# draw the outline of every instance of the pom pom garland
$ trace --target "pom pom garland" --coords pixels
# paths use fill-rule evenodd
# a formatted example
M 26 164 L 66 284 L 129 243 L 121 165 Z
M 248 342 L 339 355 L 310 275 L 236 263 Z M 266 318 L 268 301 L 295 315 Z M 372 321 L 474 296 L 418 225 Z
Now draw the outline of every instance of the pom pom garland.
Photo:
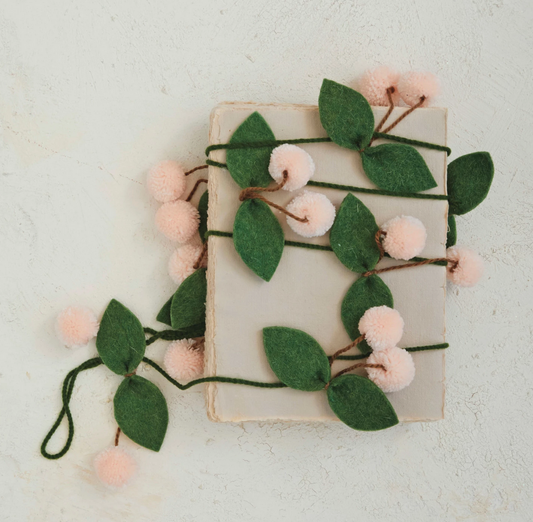
M 165 203 L 178 199 L 183 195 L 186 185 L 186 179 L 184 171 L 181 165 L 174 161 L 164 161 L 152 167 L 148 174 L 147 181 L 148 189 L 151 195 L 158 201 Z
M 168 268 L 169 275 L 176 284 L 179 285 L 189 276 L 195 271 L 194 265 L 199 258 L 202 252 L 202 246 L 195 244 L 187 244 L 175 250 L 169 259 Z
M 58 315 L 55 325 L 56 334 L 60 341 L 68 348 L 77 348 L 85 345 L 97 334 L 99 326 L 97 318 L 93 311 L 86 307 L 78 306 L 69 306 Z
M 409 106 L 413 106 L 419 103 L 422 96 L 425 96 L 425 100 L 421 106 L 427 106 L 430 100 L 436 96 L 439 92 L 439 86 L 437 78 L 432 73 L 414 72 L 403 74 L 398 83 L 398 90 L 403 101 Z
M 359 86 L 359 92 L 366 98 L 370 105 L 379 106 L 389 106 L 389 101 L 386 90 L 390 87 L 394 87 L 394 92 L 391 93 L 394 104 L 398 103 L 400 99 L 397 87 L 399 76 L 400 75 L 385 66 L 380 66 L 365 73 L 361 79 Z
M 169 239 L 181 243 L 185 243 L 189 241 L 197 231 L 199 227 L 199 221 L 200 219 L 198 210 L 190 203 L 182 200 L 175 201 L 163 204 L 157 212 L 155 220 L 157 228 Z
M 300 147 L 290 144 L 284 144 L 277 147 L 272 151 L 269 166 L 269 172 L 273 179 L 278 183 L 282 183 L 284 177 L 284 173 L 287 172 L 288 178 L 283 187 L 283 190 L 292 191 L 299 189 L 305 186 L 314 173 L 315 169 L 314 161 L 308 153 Z
M 366 311 L 360 320 L 358 327 L 361 334 L 364 335 L 366 342 L 371 346 L 374 351 L 381 351 L 395 346 L 400 340 L 403 334 L 404 322 L 398 311 L 386 306 L 371 307 Z
M 382 244 L 384 249 L 392 258 L 402 260 L 408 260 L 419 255 L 423 250 L 425 246 L 427 235 L 425 227 L 421 221 L 411 216 L 398 216 L 384 223 L 381 229 L 385 234 Z
M 370 379 L 386 393 L 399 391 L 407 386 L 413 381 L 415 374 L 415 367 L 413 359 L 410 353 L 403 349 L 396 347 L 392 347 L 381 351 L 373 352 L 367 359 L 368 364 L 382 365 L 385 369 L 379 368 L 367 368 L 367 372 Z
M 297 216 L 307 218 L 307 222 L 300 222 L 288 216 L 287 222 L 291 229 L 298 234 L 307 238 L 323 236 L 332 226 L 335 219 L 336 210 L 334 206 L 326 196 L 320 193 L 305 191 L 296 197 L 287 205 L 286 210 Z
M 98 477 L 105 486 L 115 489 L 122 488 L 128 484 L 135 474 L 137 469 L 136 463 L 132 456 L 126 451 L 118 446 L 114 446 L 107 449 L 98 454 L 94 460 L 94 466 Z
M 447 249 L 446 256 L 448 260 L 447 271 L 447 278 L 456 285 L 466 287 L 471 287 L 477 284 L 483 274 L 484 268 L 482 258 L 475 252 L 469 248 L 457 246 L 454 246 Z
M 189 381 L 201 375 L 204 369 L 204 354 L 203 347 L 196 347 L 196 342 L 192 339 L 183 339 L 171 343 L 167 349 L 164 356 L 164 366 L 167 373 L 176 380 L 184 380 Z

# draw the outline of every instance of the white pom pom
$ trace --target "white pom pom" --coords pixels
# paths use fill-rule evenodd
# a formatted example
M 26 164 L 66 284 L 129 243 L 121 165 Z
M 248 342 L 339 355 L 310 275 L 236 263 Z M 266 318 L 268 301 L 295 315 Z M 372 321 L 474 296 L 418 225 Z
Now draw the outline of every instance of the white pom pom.
M 178 199 L 182 196 L 186 186 L 186 179 L 184 171 L 181 165 L 174 161 L 164 161 L 154 166 L 149 172 L 147 180 L 148 190 L 156 200 L 164 203 Z
M 68 348 L 77 348 L 86 345 L 91 339 L 97 335 L 99 324 L 96 316 L 93 311 L 86 307 L 80 306 L 69 306 L 58 315 L 55 325 L 56 334 L 60 341 Z
M 176 249 L 169 260 L 168 267 L 169 275 L 175 283 L 179 285 L 195 271 L 194 265 L 199 259 L 202 252 L 202 246 L 194 244 L 187 244 Z
M 384 224 L 380 229 L 386 233 L 382 243 L 384 250 L 393 258 L 401 260 L 408 260 L 419 255 L 425 247 L 427 235 L 425 227 L 419 219 L 411 216 L 397 216 Z
M 309 154 L 301 148 L 291 144 L 284 144 L 277 147 L 272 151 L 269 166 L 269 172 L 272 177 L 277 183 L 281 183 L 284 178 L 284 172 L 287 172 L 288 178 L 282 190 L 293 191 L 299 189 L 305 186 L 314 173 L 315 167 L 313 160 Z
M 130 481 L 136 473 L 137 466 L 135 461 L 131 455 L 121 447 L 115 446 L 107 449 L 98 454 L 94 461 L 94 466 L 98 477 L 103 484 L 113 489 L 117 489 L 125 487 Z
M 156 214 L 156 226 L 169 240 L 185 243 L 189 241 L 197 231 L 199 227 L 199 214 L 197 209 L 189 202 L 181 200 L 176 201 L 163 204 Z
M 393 347 L 384 350 L 372 353 L 367 360 L 367 364 L 374 364 L 381 365 L 386 369 L 376 368 L 367 368 L 367 372 L 370 379 L 386 393 L 399 391 L 407 386 L 413 381 L 415 374 L 415 367 L 413 359 L 410 353 L 403 349 L 397 347 Z
M 301 222 L 288 216 L 287 223 L 293 231 L 302 236 L 308 238 L 322 236 L 331 228 L 335 219 L 335 215 L 336 211 L 334 206 L 326 196 L 320 193 L 305 191 L 296 197 L 287 205 L 286 210 L 299 217 L 307 217 L 308 222 Z
M 201 375 L 204 369 L 204 354 L 203 347 L 195 347 L 195 341 L 192 339 L 183 339 L 171 343 L 167 349 L 164 358 L 164 366 L 167 373 L 176 380 L 184 380 L 189 381 Z

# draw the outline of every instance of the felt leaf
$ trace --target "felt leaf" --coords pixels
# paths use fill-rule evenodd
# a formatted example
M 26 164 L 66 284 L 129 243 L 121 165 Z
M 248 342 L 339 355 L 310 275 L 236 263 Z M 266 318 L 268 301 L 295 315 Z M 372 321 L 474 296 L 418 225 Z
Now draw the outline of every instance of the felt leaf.
M 268 171 L 270 157 L 273 147 L 262 147 L 260 148 L 228 149 L 226 153 L 226 161 L 229 172 L 238 185 L 242 188 L 253 186 L 266 187 L 273 181 Z M 254 112 L 239 126 L 233 134 L 229 142 L 230 144 L 241 143 L 249 143 L 275 140 L 275 137 L 270 127 L 264 119 L 258 112 Z
M 354 340 L 361 335 L 358 327 L 360 319 L 369 308 L 385 305 L 391 308 L 394 307 L 393 297 L 391 291 L 378 275 L 374 274 L 367 277 L 361 277 L 350 287 L 343 300 L 341 308 L 341 318 L 347 333 L 352 340 Z M 372 350 L 365 340 L 356 346 L 363 353 L 368 353 Z
M 156 320 L 165 324 L 172 326 L 171 317 L 171 310 L 172 300 L 175 294 L 173 294 L 163 306 L 158 313 L 157 317 L 156 315 Z
M 159 451 L 163 442 L 167 430 L 169 415 L 166 400 L 158 387 L 143 377 L 135 375 L 123 380 L 114 396 L 114 412 L 115 418 L 122 432 L 133 441 L 146 448 L 155 451 Z
M 457 241 L 457 233 L 455 216 L 449 213 L 448 217 L 447 238 L 446 243 L 446 247 L 448 248 L 455 245 Z
M 484 200 L 488 193 L 493 179 L 494 171 L 494 167 L 491 156 L 488 152 L 477 152 L 461 156 L 448 165 L 447 174 L 447 187 L 449 202 L 449 212 L 456 215 L 461 215 L 469 212 L 480 204 Z
M 207 284 L 205 267 L 195 271 L 183 281 L 172 298 L 171 309 L 171 324 L 174 329 L 183 329 L 200 324 L 205 323 Z
M 268 327 L 263 329 L 263 337 L 265 352 L 271 368 L 281 382 L 294 389 L 306 391 L 317 391 L 323 389 L 330 379 L 330 366 L 328 358 L 324 351 L 315 339 L 301 330 L 283 327 Z
M 338 258 L 346 267 L 355 272 L 362 273 L 373 269 L 379 260 L 380 254 L 375 238 L 378 228 L 374 216 L 366 206 L 356 197 L 352 194 L 348 194 L 344 199 L 340 207 L 330 233 L 331 247 Z
M 199 227 L 199 234 L 201 239 L 204 244 L 207 238 L 205 235 L 207 231 L 207 224 L 208 202 L 208 191 L 206 190 L 202 195 L 199 201 L 198 208 L 200 218 Z
M 139 320 L 130 310 L 113 298 L 106 309 L 102 318 L 96 340 L 96 346 L 103 363 L 111 370 L 119 375 L 123 375 L 133 372 L 137 367 L 144 356 L 146 345 L 144 330 Z
M 417 192 L 435 188 L 437 184 L 420 153 L 413 146 L 402 144 L 385 144 L 365 149 L 361 154 L 363 168 L 369 179 L 381 189 L 396 192 Z
M 324 79 L 319 96 L 319 112 L 322 125 L 332 140 L 340 146 L 359 151 L 369 144 L 374 132 L 374 118 L 372 110 L 366 99 L 359 92 L 330 80 Z
M 347 374 L 334 379 L 330 384 L 327 391 L 328 400 L 331 408 L 337 417 L 348 426 L 354 429 L 364 431 L 376 431 L 388 428 L 398 424 L 398 418 L 390 402 L 381 389 L 369 379 L 353 374 Z
M 270 281 L 277 268 L 284 249 L 284 234 L 280 223 L 266 203 L 257 199 L 250 199 L 244 201 L 239 208 L 235 218 L 233 232 L 233 239 L 236 250 L 246 265 L 260 277 L 266 281 Z

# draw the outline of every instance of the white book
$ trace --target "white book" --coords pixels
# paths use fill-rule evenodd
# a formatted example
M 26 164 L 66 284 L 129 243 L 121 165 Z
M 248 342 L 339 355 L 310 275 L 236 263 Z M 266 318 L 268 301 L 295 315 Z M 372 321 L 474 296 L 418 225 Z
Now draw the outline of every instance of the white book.
M 341 320 L 341 304 L 347 291 L 359 276 L 344 266 L 332 252 L 286 246 L 276 272 L 270 282 L 263 281 L 244 264 L 235 249 L 231 238 L 209 236 L 206 348 L 206 376 L 220 375 L 269 382 L 277 382 L 264 353 L 262 329 L 269 326 L 284 326 L 302 330 L 314 337 L 329 355 L 351 342 Z M 237 422 L 252 420 L 337 421 L 329 406 L 325 392 L 304 392 L 287 388 L 265 389 L 222 383 L 209 383 L 206 388 L 207 411 L 210 420 Z M 446 270 L 444 266 L 429 265 L 380 274 L 394 296 L 394 306 L 405 320 L 405 332 L 399 347 L 409 347 L 438 344 L 445 342 L 445 306 Z M 212 112 L 209 139 L 210 144 L 227 143 L 238 126 L 254 111 L 258 111 L 269 124 L 278 140 L 326 136 L 316 106 L 239 103 L 223 103 Z M 423 421 L 443 419 L 445 349 L 412 353 L 417 370 L 414 381 L 402 391 L 387 395 L 401 421 Z M 374 214 L 378 226 L 398 215 L 410 215 L 419 218 L 427 228 L 428 239 L 421 257 L 445 257 L 448 204 L 446 200 L 418 199 L 359 193 L 354 193 Z M 313 158 L 316 168 L 313 180 L 376 189 L 363 171 L 359 154 L 332 143 L 314 143 L 301 145 Z M 240 189 L 227 170 L 210 166 L 208 229 L 231 232 L 238 207 Z M 421 108 L 413 112 L 394 129 L 393 134 L 446 146 L 446 108 Z M 426 193 L 446 194 L 446 152 L 418 147 L 438 185 Z M 329 233 L 320 238 L 306 239 L 295 234 L 288 226 L 284 215 L 274 209 L 288 240 L 329 245 Z M 348 191 L 307 187 L 327 196 L 338 209 Z M 298 193 L 281 191 L 268 195 L 269 199 L 284 206 Z M 211 152 L 211 159 L 225 163 L 225 150 Z M 376 123 L 385 115 L 386 107 L 373 108 Z M 350 361 L 334 362 L 333 372 L 349 365 Z M 383 259 L 377 268 L 389 266 L 397 261 Z M 406 109 L 396 108 L 390 118 L 389 123 Z

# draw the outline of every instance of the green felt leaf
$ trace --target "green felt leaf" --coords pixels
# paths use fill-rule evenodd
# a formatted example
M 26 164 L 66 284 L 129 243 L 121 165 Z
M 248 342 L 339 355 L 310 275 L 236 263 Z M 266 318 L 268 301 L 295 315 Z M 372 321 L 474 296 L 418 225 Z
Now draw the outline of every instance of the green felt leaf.
M 172 298 L 171 309 L 171 327 L 177 330 L 183 329 L 200 324 L 205 323 L 207 285 L 206 274 L 206 269 L 202 268 L 197 270 L 183 281 Z
M 198 208 L 200 218 L 199 227 L 199 234 L 201 239 L 204 244 L 207 238 L 205 235 L 207 231 L 208 195 L 207 189 L 202 195 L 199 201 Z
M 391 291 L 378 275 L 375 274 L 368 277 L 360 277 L 350 288 L 346 294 L 342 303 L 341 310 L 341 317 L 346 331 L 352 340 L 354 340 L 361 335 L 358 327 L 360 319 L 369 308 L 385 305 L 391 308 L 394 307 L 393 297 Z M 362 353 L 368 353 L 372 350 L 367 343 L 364 341 L 356 345 Z
M 167 429 L 169 416 L 166 400 L 158 387 L 143 377 L 135 375 L 123 380 L 114 396 L 114 412 L 115 418 L 122 432 L 133 441 L 146 448 L 155 451 L 159 451 L 163 442 Z
M 494 167 L 491 156 L 488 152 L 476 152 L 459 157 L 448 165 L 447 174 L 447 188 L 449 200 L 449 212 L 456 215 L 461 215 L 469 212 L 480 204 L 486 197 L 490 189 L 494 174 Z
M 266 203 L 257 199 L 250 199 L 243 202 L 238 210 L 234 221 L 233 236 L 234 245 L 244 263 L 260 277 L 266 281 L 270 281 L 278 266 L 284 249 L 284 234 L 280 223 Z
M 327 393 L 329 403 L 332 410 L 339 419 L 353 429 L 364 431 L 376 431 L 388 428 L 398 424 L 398 418 L 390 402 L 381 389 L 367 378 L 352 374 L 347 374 L 334 379 L 328 388 Z
M 268 327 L 263 329 L 263 337 L 265 352 L 269 363 L 273 371 L 281 382 L 294 389 L 306 391 L 317 391 L 323 389 L 331 377 L 329 360 L 324 351 L 315 339 L 301 330 L 283 327 Z
M 319 112 L 322 125 L 332 140 L 340 146 L 359 151 L 369 144 L 374 132 L 374 118 L 372 110 L 366 99 L 358 92 L 350 88 L 330 80 L 324 79 L 319 96 Z
M 131 311 L 119 302 L 113 299 L 105 310 L 96 339 L 96 346 L 103 363 L 111 370 L 119 375 L 123 375 L 133 372 L 137 367 L 144 356 L 146 345 L 144 330 L 139 320 Z
M 242 188 L 253 186 L 264 187 L 268 186 L 272 181 L 268 168 L 273 147 L 263 147 L 259 148 L 233 149 L 228 149 L 226 153 L 226 161 L 229 172 L 238 185 Z M 247 143 L 276 140 L 270 127 L 264 119 L 258 112 L 254 112 L 239 126 L 233 134 L 229 142 L 230 144 L 239 143 Z
M 402 144 L 385 144 L 368 148 L 361 153 L 363 169 L 371 181 L 381 189 L 397 192 L 417 192 L 435 188 L 437 184 L 420 153 L 413 146 Z
M 457 241 L 457 233 L 455 216 L 449 213 L 448 218 L 447 236 L 446 245 L 447 248 L 455 245 Z
M 158 313 L 157 317 L 156 315 L 156 320 L 170 326 L 172 325 L 171 318 L 171 310 L 172 300 L 175 294 L 173 294 L 163 306 Z
M 374 216 L 366 206 L 356 197 L 352 194 L 348 194 L 344 199 L 340 207 L 330 233 L 330 240 L 332 249 L 341 262 L 352 271 L 362 273 L 373 269 L 379 260 L 380 254 L 375 238 L 378 228 Z

